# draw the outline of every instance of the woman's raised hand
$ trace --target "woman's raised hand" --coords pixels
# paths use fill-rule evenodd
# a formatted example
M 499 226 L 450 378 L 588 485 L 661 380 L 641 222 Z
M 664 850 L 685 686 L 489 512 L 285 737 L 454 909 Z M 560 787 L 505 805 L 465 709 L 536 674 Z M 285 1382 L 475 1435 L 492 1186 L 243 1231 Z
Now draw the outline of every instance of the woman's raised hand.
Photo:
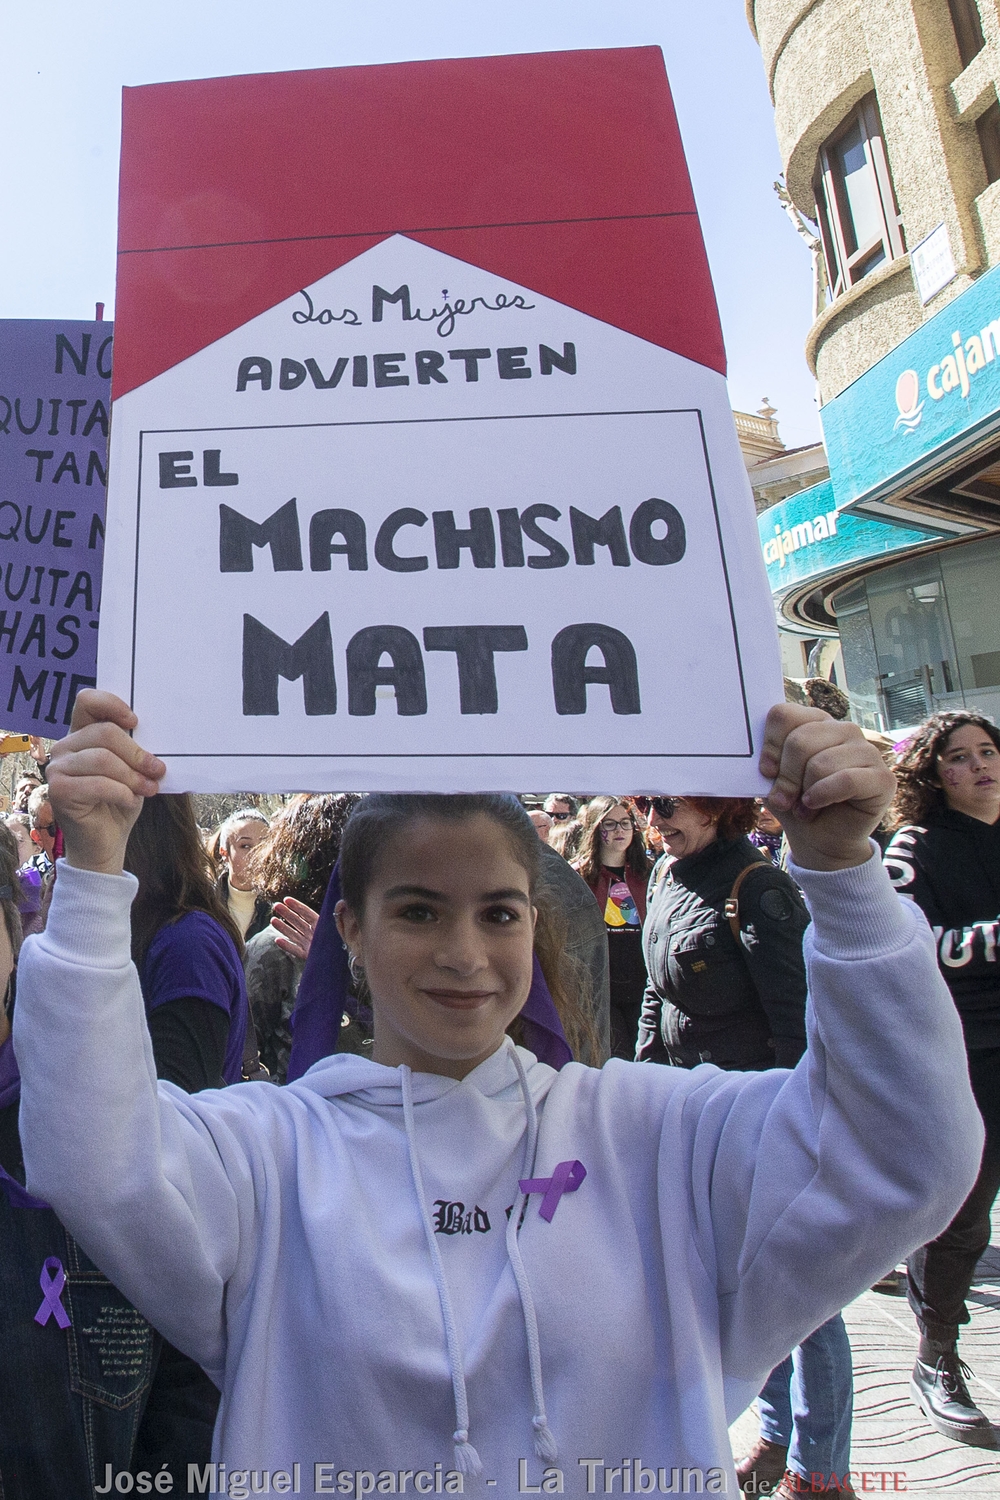
M 892 800 L 896 781 L 877 750 L 864 737 L 859 727 L 851 722 L 834 720 L 820 710 L 787 703 L 773 707 L 768 714 L 759 766 L 762 774 L 774 783 L 766 803 L 783 825 L 795 863 L 804 869 L 833 870 L 865 863 L 870 856 L 869 835 L 877 826 Z
M 270 924 L 277 934 L 275 941 L 278 947 L 303 962 L 308 958 L 314 933 L 319 920 L 319 913 L 305 903 L 289 896 L 274 905 Z
M 54 817 L 64 834 L 67 861 L 76 867 L 114 874 L 121 873 L 129 833 L 141 809 L 144 797 L 155 795 L 166 768 L 158 758 L 146 752 L 129 736 L 138 719 L 126 703 L 115 695 L 95 690 L 82 690 L 76 698 L 70 735 L 53 746 L 47 780 Z

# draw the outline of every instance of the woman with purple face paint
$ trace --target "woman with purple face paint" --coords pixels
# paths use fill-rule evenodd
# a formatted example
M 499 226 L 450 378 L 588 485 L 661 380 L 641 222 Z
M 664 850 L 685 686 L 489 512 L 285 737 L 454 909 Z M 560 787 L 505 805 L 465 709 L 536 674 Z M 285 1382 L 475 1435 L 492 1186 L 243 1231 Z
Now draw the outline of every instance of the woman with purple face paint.
M 891 794 L 892 778 L 855 728 L 793 704 L 771 710 L 760 762 L 814 916 L 808 940 L 810 1047 L 796 1069 L 748 1074 L 642 1067 L 613 1058 L 603 1069 L 545 1066 L 508 1036 L 532 985 L 538 838 L 524 812 L 505 796 L 366 797 L 344 830 L 337 923 L 375 1014 L 373 1057 L 329 1056 L 282 1090 L 263 1083 L 189 1097 L 153 1077 L 127 932 L 132 883 L 121 867 L 129 827 L 165 769 L 130 738 L 135 715 L 111 694 L 81 692 L 71 735 L 54 749 L 49 786 L 68 850 L 45 932 L 25 945 L 15 1033 L 23 1074 L 22 1123 L 29 1188 L 51 1200 L 92 1255 L 176 1345 L 198 1358 L 223 1390 L 213 1456 L 228 1473 L 298 1472 L 303 1493 L 480 1493 L 664 1491 L 734 1491 L 727 1427 L 787 1351 L 916 1244 L 941 1230 L 973 1182 L 982 1140 L 958 1025 L 921 913 L 895 898 L 869 837 Z
M 898 761 L 898 791 L 888 821 L 894 832 L 883 859 L 894 887 L 918 906 L 934 928 L 942 974 L 962 1020 L 972 1087 L 987 1131 L 978 1181 L 954 1220 L 940 1236 L 910 1256 L 906 1290 L 922 1336 L 911 1383 L 911 1396 L 936 1430 L 955 1440 L 982 1447 L 995 1447 L 994 1427 L 970 1395 L 957 1347 L 960 1326 L 970 1321 L 966 1301 L 978 1259 L 990 1242 L 992 1206 L 1000 1189 L 1000 966 L 996 949 L 1000 930 L 1000 732 L 990 719 L 965 710 L 936 713 L 911 736 Z

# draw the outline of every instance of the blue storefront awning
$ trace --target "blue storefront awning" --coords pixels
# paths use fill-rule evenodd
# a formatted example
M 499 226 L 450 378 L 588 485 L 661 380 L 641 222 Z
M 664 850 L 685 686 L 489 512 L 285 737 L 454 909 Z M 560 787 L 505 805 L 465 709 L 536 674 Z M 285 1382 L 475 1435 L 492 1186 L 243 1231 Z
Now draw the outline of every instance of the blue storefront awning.
M 822 408 L 820 413 L 837 511 L 905 493 L 923 478 L 1000 433 L 1000 266 L 987 273 Z
M 886 524 L 838 510 L 832 482 L 828 480 L 794 495 L 758 515 L 759 536 L 772 594 L 778 609 L 792 594 L 799 595 L 829 579 L 850 573 L 856 566 L 941 539 L 927 531 Z

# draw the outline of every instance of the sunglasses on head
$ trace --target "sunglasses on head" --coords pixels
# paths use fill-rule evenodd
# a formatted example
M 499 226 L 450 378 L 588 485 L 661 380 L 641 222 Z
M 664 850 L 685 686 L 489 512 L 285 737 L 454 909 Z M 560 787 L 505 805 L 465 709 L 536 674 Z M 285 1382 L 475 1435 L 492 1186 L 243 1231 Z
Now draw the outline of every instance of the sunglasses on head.
M 567 811 L 553 811 L 547 815 L 554 821 L 566 821 L 571 819 L 573 815 Z
M 644 816 L 648 816 L 654 810 L 661 818 L 671 818 L 682 799 L 674 797 L 646 797 L 642 796 L 634 799 Z

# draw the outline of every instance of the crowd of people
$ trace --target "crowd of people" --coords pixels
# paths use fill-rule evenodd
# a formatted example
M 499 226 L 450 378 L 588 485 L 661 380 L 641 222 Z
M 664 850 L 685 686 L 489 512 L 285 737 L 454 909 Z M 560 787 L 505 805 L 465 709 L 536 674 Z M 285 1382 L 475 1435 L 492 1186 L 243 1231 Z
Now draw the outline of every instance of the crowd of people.
M 190 796 L 155 794 L 159 769 L 129 737 L 129 711 L 105 694 L 83 693 L 72 733 L 14 793 L 0 839 L 0 1317 L 9 1356 L 0 1366 L 0 1494 L 26 1500 L 132 1491 L 225 1460 L 230 1475 L 253 1471 L 341 1470 L 363 1494 L 381 1452 L 457 1492 L 516 1448 L 554 1477 L 558 1452 L 603 1453 L 622 1490 L 646 1488 L 620 1453 L 669 1453 L 709 1474 L 730 1418 L 757 1395 L 761 1437 L 734 1467 L 746 1493 L 851 1492 L 852 1358 L 841 1308 L 867 1285 L 905 1289 L 921 1332 L 912 1395 L 931 1425 L 955 1440 L 992 1447 L 993 1427 L 970 1395 L 957 1341 L 1000 1182 L 1000 730 L 976 712 L 936 714 L 889 757 L 845 723 L 790 706 L 772 714 L 769 799 L 565 794 L 429 798 L 300 793 L 273 814 L 248 804 L 211 829 L 199 828 Z M 597 1337 L 626 1326 L 635 1362 L 583 1376 L 565 1286 L 584 1287 Z M 546 1222 L 564 1231 L 550 1261 L 528 1203 L 560 1181 Z M 528 1447 L 506 1432 L 523 1400 L 531 1411 Z M 402 1468 L 387 1458 L 377 1488 L 394 1493 Z M 837 1032 L 875 994 L 881 1014 Z M 479 1262 L 457 1256 L 466 1235 L 487 1245 Z M 392 1206 L 415 1194 L 420 1208 L 397 1223 Z M 909 1043 L 912 1031 L 937 1049 L 929 1062 Z M 893 900 L 869 833 L 905 906 Z M 454 1427 L 453 1456 L 432 1449 Z

